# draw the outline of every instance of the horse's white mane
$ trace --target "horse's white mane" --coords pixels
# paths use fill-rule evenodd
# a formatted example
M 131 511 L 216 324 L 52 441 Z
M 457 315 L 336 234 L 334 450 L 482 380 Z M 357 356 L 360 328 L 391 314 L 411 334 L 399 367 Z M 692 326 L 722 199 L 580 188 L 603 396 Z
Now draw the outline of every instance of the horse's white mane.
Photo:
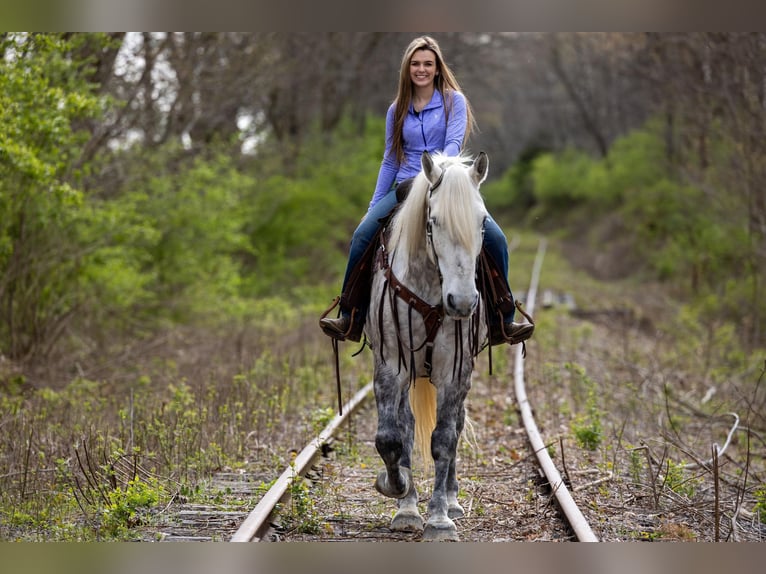
M 467 155 L 451 156 L 433 154 L 432 160 L 444 170 L 443 179 L 434 192 L 431 202 L 431 216 L 437 218 L 442 226 L 447 230 L 453 241 L 467 247 L 471 252 L 478 246 L 473 245 L 477 209 L 486 215 L 486 210 L 478 189 L 471 180 L 470 170 L 473 159 Z M 389 247 L 390 251 L 398 250 L 410 259 L 425 245 L 426 223 L 430 184 L 422 170 L 415 179 L 407 197 L 392 220 L 392 229 Z

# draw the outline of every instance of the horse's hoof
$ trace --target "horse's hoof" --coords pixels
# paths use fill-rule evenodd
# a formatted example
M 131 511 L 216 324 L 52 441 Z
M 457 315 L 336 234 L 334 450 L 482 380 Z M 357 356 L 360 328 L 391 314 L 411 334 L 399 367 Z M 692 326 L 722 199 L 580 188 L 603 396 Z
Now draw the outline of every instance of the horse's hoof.
M 387 470 L 381 471 L 378 476 L 375 483 L 375 487 L 377 491 L 387 497 L 399 499 L 404 498 L 407 494 L 412 484 L 412 478 L 411 469 L 404 467 L 400 468 L 403 481 L 403 488 L 400 490 L 393 488 L 389 482 Z
M 448 518 L 453 519 L 462 518 L 465 514 L 463 507 L 459 503 L 455 502 L 449 505 L 448 512 Z
M 423 531 L 424 523 L 422 516 L 418 512 L 406 511 L 398 511 L 395 515 L 391 523 L 391 528 L 393 531 L 408 532 L 419 532 Z
M 459 538 L 456 526 L 450 521 L 443 526 L 441 525 L 438 526 L 431 523 L 427 523 L 423 532 L 422 539 L 425 541 L 459 541 Z

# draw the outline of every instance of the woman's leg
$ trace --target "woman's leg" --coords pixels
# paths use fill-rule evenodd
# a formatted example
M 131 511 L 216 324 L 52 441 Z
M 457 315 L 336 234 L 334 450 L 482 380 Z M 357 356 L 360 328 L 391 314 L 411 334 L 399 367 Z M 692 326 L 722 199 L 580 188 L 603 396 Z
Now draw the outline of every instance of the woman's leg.
M 355 323 L 352 335 L 346 338 L 359 341 L 369 302 L 369 279 L 354 277 L 354 272 L 380 227 L 382 219 L 386 218 L 397 203 L 396 195 L 392 190 L 369 211 L 357 227 L 352 237 L 347 265 L 342 286 L 340 304 L 341 317 L 335 319 L 325 318 L 320 321 L 320 325 L 327 335 L 338 337 L 349 332 L 351 312 L 355 309 Z
M 531 336 L 535 326 L 530 323 L 514 323 L 516 306 L 508 281 L 509 262 L 507 240 L 501 228 L 489 215 L 485 221 L 484 238 L 484 247 L 492 264 L 496 266 L 496 270 L 501 281 L 495 284 L 498 291 L 499 300 L 495 302 L 496 308 L 502 315 L 502 319 L 494 312 L 490 314 L 489 337 L 491 345 L 509 342 L 513 344 L 523 341 Z
M 498 268 L 498 271 L 503 281 L 506 292 L 501 294 L 508 297 L 510 301 L 510 305 L 504 305 L 502 309 L 503 319 L 506 323 L 513 321 L 515 314 L 515 307 L 512 292 L 508 283 L 509 258 L 508 253 L 507 239 L 503 231 L 490 215 L 485 219 L 484 240 L 484 247 Z
M 380 219 L 385 218 L 390 212 L 396 204 L 396 198 L 395 194 L 389 192 L 369 211 L 357 227 L 353 234 L 350 246 L 349 257 L 342 287 L 342 292 L 346 292 L 346 290 L 351 273 L 356 266 L 380 227 Z

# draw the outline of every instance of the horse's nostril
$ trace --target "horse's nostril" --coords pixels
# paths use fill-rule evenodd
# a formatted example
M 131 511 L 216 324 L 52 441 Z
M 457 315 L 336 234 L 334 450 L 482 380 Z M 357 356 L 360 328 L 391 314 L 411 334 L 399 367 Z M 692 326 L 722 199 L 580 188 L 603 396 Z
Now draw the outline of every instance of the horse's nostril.
M 455 307 L 455 303 L 454 298 L 452 294 L 448 294 L 447 300 L 449 307 L 450 307 L 454 309 Z

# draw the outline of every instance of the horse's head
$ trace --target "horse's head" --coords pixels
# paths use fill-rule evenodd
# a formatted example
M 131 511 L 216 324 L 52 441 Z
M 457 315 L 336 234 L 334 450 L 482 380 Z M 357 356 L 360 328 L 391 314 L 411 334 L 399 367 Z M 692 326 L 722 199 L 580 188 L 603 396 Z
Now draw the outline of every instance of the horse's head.
M 427 223 L 427 235 L 430 255 L 433 261 L 438 265 L 442 283 L 442 301 L 446 314 L 457 319 L 467 318 L 473 313 L 478 303 L 479 295 L 476 285 L 476 267 L 483 240 L 484 221 L 488 214 L 479 191 L 480 184 L 485 180 L 488 172 L 488 155 L 482 151 L 472 162 L 463 157 L 432 156 L 425 151 L 421 158 L 423 173 L 429 183 Z

